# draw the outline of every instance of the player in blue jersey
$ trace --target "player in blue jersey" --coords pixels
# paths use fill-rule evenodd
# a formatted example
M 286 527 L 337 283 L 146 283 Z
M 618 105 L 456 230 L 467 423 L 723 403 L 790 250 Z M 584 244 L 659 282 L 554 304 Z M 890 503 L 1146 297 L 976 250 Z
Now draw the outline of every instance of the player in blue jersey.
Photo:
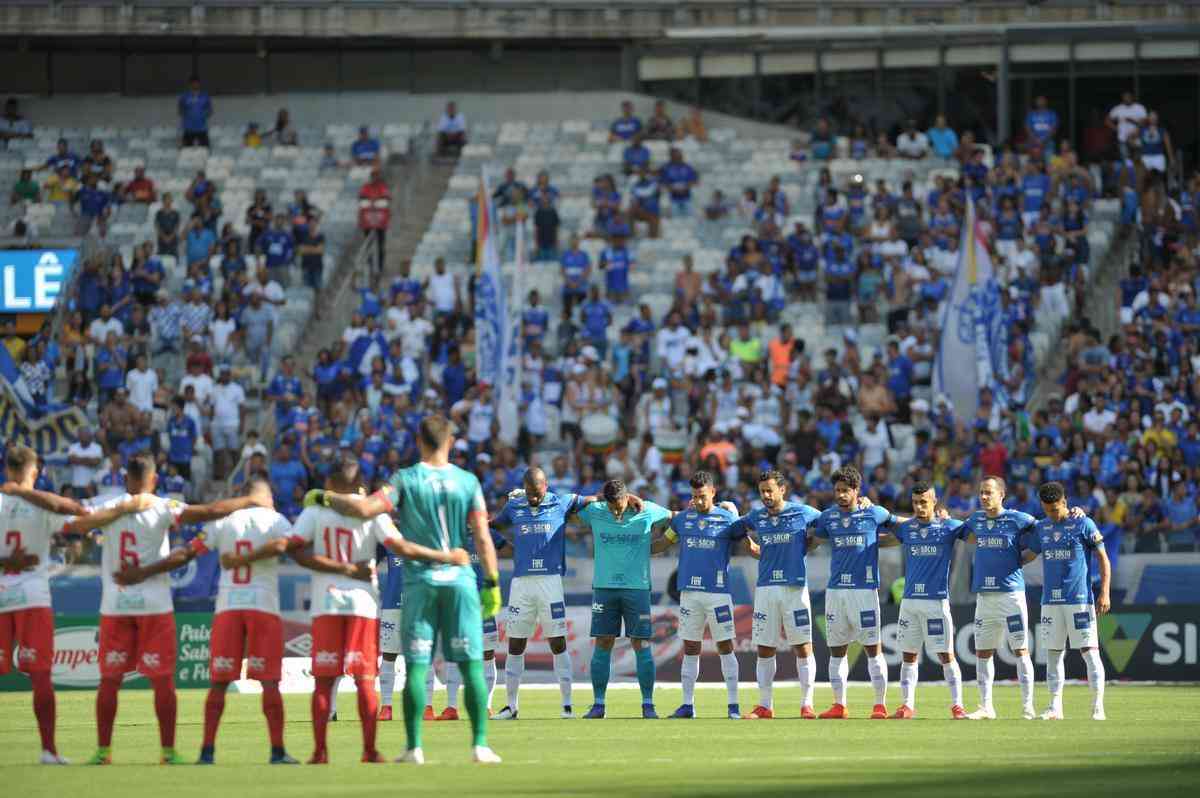
M 680 591 L 680 636 L 685 643 L 681 672 L 683 703 L 671 717 L 677 719 L 694 718 L 694 688 L 699 675 L 699 664 L 705 627 L 709 628 L 719 653 L 722 674 L 727 688 L 727 716 L 731 719 L 741 718 L 737 694 L 739 665 L 733 650 L 734 633 L 733 604 L 729 589 L 729 569 L 731 549 L 735 543 L 748 539 L 744 525 L 735 525 L 738 513 L 728 505 L 715 506 L 715 485 L 712 473 L 697 470 L 690 479 L 691 507 L 675 514 L 665 535 L 670 544 L 680 543 L 677 583 Z M 758 546 L 747 540 L 747 546 L 753 553 Z
M 403 686 L 405 675 L 404 660 L 397 657 L 402 652 L 400 629 L 403 601 L 403 559 L 389 552 L 386 559 L 387 569 L 380 595 L 379 645 L 382 658 L 379 677 L 380 685 L 381 703 L 378 720 L 389 721 L 393 720 L 392 703 L 397 678 Z
M 507 537 L 513 547 L 513 577 L 509 589 L 507 633 L 508 649 L 505 672 L 507 703 L 495 716 L 495 720 L 517 720 L 519 715 L 518 692 L 523 673 L 527 642 L 539 624 L 552 652 L 555 672 L 559 683 L 562 706 L 560 718 L 572 718 L 572 660 L 567 648 L 567 625 L 562 577 L 565 571 L 565 533 L 567 518 L 586 505 L 599 500 L 597 496 L 582 496 L 572 493 L 557 494 L 549 491 L 547 478 L 542 469 L 535 467 L 527 470 L 523 478 L 524 492 L 515 491 L 492 521 L 495 526 L 509 530 Z
M 987 477 L 981 481 L 979 491 L 980 509 L 971 514 L 964 522 L 969 534 L 967 540 L 975 545 L 971 590 L 976 593 L 976 608 L 974 624 L 974 643 L 977 657 L 976 672 L 979 691 L 979 708 L 968 716 L 974 720 L 994 719 L 996 715 L 993 707 L 994 653 L 1006 639 L 1017 659 L 1017 673 L 1022 695 L 1024 717 L 1031 720 L 1035 715 L 1033 701 L 1034 671 L 1028 644 L 1028 614 L 1023 570 L 1022 543 L 1024 534 L 1034 526 L 1035 519 L 1027 513 L 1003 508 L 1006 486 L 1000 477 Z
M 954 631 L 949 599 L 949 575 L 956 542 L 966 539 L 967 529 L 959 520 L 936 517 L 937 497 L 934 488 L 927 482 L 918 482 L 912 487 L 911 494 L 915 517 L 897 525 L 891 534 L 902 544 L 905 577 L 904 591 L 899 610 L 899 640 L 902 656 L 900 675 L 901 705 L 891 717 L 898 719 L 909 719 L 915 717 L 915 697 L 919 671 L 918 660 L 925 643 L 929 643 L 943 665 L 943 672 L 951 694 L 951 716 L 959 720 L 967 718 L 962 702 L 962 675 L 954 654 Z
M 780 642 L 780 630 L 795 654 L 801 692 L 800 718 L 815 719 L 816 715 L 812 705 L 816 667 L 812 649 L 811 603 L 807 586 L 806 559 L 809 526 L 820 516 L 820 511 L 806 504 L 787 500 L 787 482 L 782 472 L 772 470 L 761 473 L 758 483 L 759 494 L 764 506 L 740 518 L 730 529 L 730 534 L 751 533 L 759 548 L 758 576 L 754 593 L 753 632 L 752 642 L 757 648 L 756 673 L 760 697 L 747 719 L 773 719 L 773 686 L 776 670 L 776 650 Z
M 593 657 L 590 664 L 594 702 L 584 719 L 603 719 L 606 715 L 606 695 L 610 674 L 611 653 L 617 637 L 624 631 L 635 653 L 637 674 L 642 700 L 642 718 L 658 719 L 653 702 L 655 665 L 649 643 L 652 631 L 650 604 L 650 556 L 666 549 L 670 542 L 658 534 L 672 516 L 669 510 L 651 502 L 641 502 L 639 508 L 621 480 L 609 480 L 603 487 L 603 501 L 585 505 L 578 513 L 579 520 L 591 529 L 594 549 L 593 592 L 591 635 L 594 639 Z
M 1056 481 L 1041 485 L 1038 493 L 1046 518 L 1037 522 L 1027 540 L 1029 551 L 1041 555 L 1043 562 L 1043 592 L 1041 606 L 1041 629 L 1047 656 L 1047 683 L 1050 694 L 1050 707 L 1038 717 L 1044 720 L 1063 719 L 1062 692 L 1065 679 L 1064 658 L 1067 645 L 1078 648 L 1085 664 L 1093 701 L 1092 720 L 1105 720 L 1104 704 L 1105 673 L 1098 646 L 1097 618 L 1110 610 L 1109 590 L 1111 570 L 1101 534 L 1092 518 L 1074 516 L 1068 509 L 1063 486 Z M 1089 577 L 1089 559 L 1094 552 L 1099 570 L 1099 587 L 1094 598 Z
M 900 520 L 883 508 L 875 505 L 859 510 L 859 494 L 862 482 L 861 474 L 853 466 L 844 466 L 833 473 L 836 507 L 827 510 L 814 522 L 813 544 L 828 541 L 831 547 L 830 577 L 825 596 L 826 638 L 830 648 L 829 677 L 835 700 L 830 709 L 820 715 L 820 719 L 844 719 L 849 717 L 846 705 L 846 691 L 849 669 L 846 655 L 850 642 L 861 642 L 868 656 L 868 669 L 876 697 L 870 719 L 886 719 L 887 666 L 880 647 L 880 615 L 878 569 L 879 530 L 893 525 Z

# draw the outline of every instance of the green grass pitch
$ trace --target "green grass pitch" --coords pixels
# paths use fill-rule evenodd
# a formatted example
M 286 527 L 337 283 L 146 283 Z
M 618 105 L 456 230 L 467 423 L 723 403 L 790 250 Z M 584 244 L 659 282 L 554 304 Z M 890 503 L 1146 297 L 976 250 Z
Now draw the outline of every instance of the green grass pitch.
M 1055 723 L 1020 721 L 1017 688 L 998 685 L 996 703 L 1002 719 L 994 722 L 953 722 L 948 716 L 945 687 L 925 684 L 918 693 L 918 718 L 910 722 L 865 720 L 871 701 L 869 687 L 852 687 L 850 721 L 799 721 L 796 688 L 776 689 L 776 721 L 739 722 L 723 719 L 724 690 L 700 689 L 697 694 L 698 719 L 691 721 L 640 721 L 636 690 L 610 691 L 609 718 L 603 721 L 557 720 L 557 690 L 524 690 L 520 722 L 490 724 L 490 743 L 506 762 L 490 769 L 468 763 L 468 722 L 425 724 L 426 767 L 359 764 L 360 740 L 353 693 L 339 696 L 341 721 L 330 725 L 331 766 L 267 767 L 267 736 L 257 696 L 230 694 L 217 743 L 217 766 L 208 768 L 157 766 L 157 731 L 149 691 L 122 692 L 114 744 L 114 767 L 38 767 L 36 730 L 28 694 L 0 693 L 0 780 L 4 794 L 15 798 L 95 796 L 123 798 L 205 796 L 399 796 L 598 795 L 777 796 L 873 789 L 875 795 L 971 796 L 1086 795 L 1195 796 L 1200 788 L 1200 688 L 1109 687 L 1106 723 L 1091 722 L 1087 687 L 1069 686 L 1064 700 L 1067 720 Z M 95 737 L 92 692 L 65 692 L 58 695 L 59 750 L 77 763 L 91 755 Z M 178 749 L 191 761 L 198 750 L 205 692 L 187 689 L 179 694 Z M 286 695 L 288 751 L 303 761 L 312 752 L 307 695 Z M 403 722 L 380 723 L 379 748 L 391 758 L 404 750 Z M 679 703 L 679 690 L 668 686 L 656 693 L 657 708 L 665 716 Z M 589 690 L 576 690 L 577 712 L 587 711 Z M 828 688 L 817 689 L 818 711 L 829 704 Z M 748 712 L 757 692 L 743 690 L 742 707 Z M 968 710 L 974 702 L 974 685 L 967 685 Z

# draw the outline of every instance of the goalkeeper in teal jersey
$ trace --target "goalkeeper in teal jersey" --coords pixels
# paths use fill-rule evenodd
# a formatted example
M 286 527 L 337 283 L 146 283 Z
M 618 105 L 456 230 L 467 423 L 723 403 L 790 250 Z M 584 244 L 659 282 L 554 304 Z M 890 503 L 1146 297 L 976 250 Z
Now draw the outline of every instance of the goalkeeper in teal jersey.
M 456 663 L 462 673 L 473 736 L 473 761 L 494 764 L 501 760 L 486 744 L 487 694 L 483 673 L 482 620 L 496 616 L 501 604 L 498 566 L 480 483 L 474 475 L 449 463 L 448 456 L 453 437 L 450 422 L 439 414 L 424 418 L 419 427 L 420 463 L 394 473 L 384 488 L 368 497 L 312 491 L 305 503 L 321 503 L 349 516 L 373 517 L 384 512 L 394 512 L 403 537 L 434 549 L 472 548 L 478 555 L 484 582 L 478 588 L 472 567 L 434 565 L 410 560 L 404 562 L 404 593 L 401 626 L 402 648 L 408 668 L 403 700 L 408 751 L 398 761 L 417 764 L 424 763 L 421 737 L 426 675 L 438 639 L 447 659 Z
M 635 652 L 639 685 L 641 689 L 643 718 L 657 718 L 653 700 L 655 667 L 649 642 L 651 636 L 650 573 L 650 556 L 666 549 L 668 542 L 661 535 L 672 515 L 669 510 L 651 502 L 642 503 L 628 494 L 623 481 L 611 480 L 603 486 L 604 501 L 591 503 L 579 510 L 578 517 L 592 530 L 595 554 L 591 634 L 595 641 L 591 667 L 594 703 L 584 719 L 604 719 L 612 649 L 623 628 Z

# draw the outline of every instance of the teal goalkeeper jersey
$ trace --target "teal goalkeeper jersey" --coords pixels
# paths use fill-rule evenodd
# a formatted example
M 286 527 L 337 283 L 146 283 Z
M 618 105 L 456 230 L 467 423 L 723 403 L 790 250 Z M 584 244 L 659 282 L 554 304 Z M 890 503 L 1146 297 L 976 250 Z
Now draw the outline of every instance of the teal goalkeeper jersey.
M 594 558 L 593 588 L 622 588 L 644 590 L 650 590 L 650 551 L 653 525 L 670 518 L 670 510 L 651 502 L 644 502 L 642 511 L 635 514 L 628 509 L 619 520 L 614 518 L 605 501 L 591 503 L 580 510 L 578 515 L 593 530 Z
M 413 466 L 397 470 L 389 480 L 392 500 L 396 506 L 397 523 L 402 535 L 408 540 L 426 547 L 446 551 L 456 548 L 473 550 L 471 533 L 468 518 L 472 512 L 486 513 L 486 507 L 478 479 L 473 474 L 453 465 L 435 467 L 419 463 Z M 464 579 L 475 585 L 474 575 L 469 567 L 449 566 L 422 561 L 404 560 L 404 575 L 406 583 L 410 578 L 430 582 L 443 583 Z

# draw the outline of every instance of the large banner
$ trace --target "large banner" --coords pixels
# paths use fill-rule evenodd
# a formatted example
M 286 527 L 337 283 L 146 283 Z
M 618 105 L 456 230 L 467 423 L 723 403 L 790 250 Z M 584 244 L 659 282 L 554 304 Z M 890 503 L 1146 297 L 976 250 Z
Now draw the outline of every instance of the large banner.
M 99 617 L 94 615 L 55 615 L 55 649 L 51 677 L 56 689 L 95 689 L 100 682 L 99 659 Z M 206 613 L 176 613 L 177 645 L 176 684 L 180 687 L 209 687 L 209 644 L 212 616 Z M 0 678 L 0 691 L 29 690 L 29 682 L 26 676 L 15 673 L 16 652 L 14 652 L 14 672 Z M 124 687 L 146 689 L 150 687 L 149 681 L 135 673 L 126 674 Z
M 37 404 L 17 366 L 13 361 L 7 348 L 0 346 L 0 434 L 5 444 L 21 443 L 33 449 L 44 458 L 64 454 L 76 437 L 77 430 L 87 422 L 84 414 L 72 405 L 55 405 Z

